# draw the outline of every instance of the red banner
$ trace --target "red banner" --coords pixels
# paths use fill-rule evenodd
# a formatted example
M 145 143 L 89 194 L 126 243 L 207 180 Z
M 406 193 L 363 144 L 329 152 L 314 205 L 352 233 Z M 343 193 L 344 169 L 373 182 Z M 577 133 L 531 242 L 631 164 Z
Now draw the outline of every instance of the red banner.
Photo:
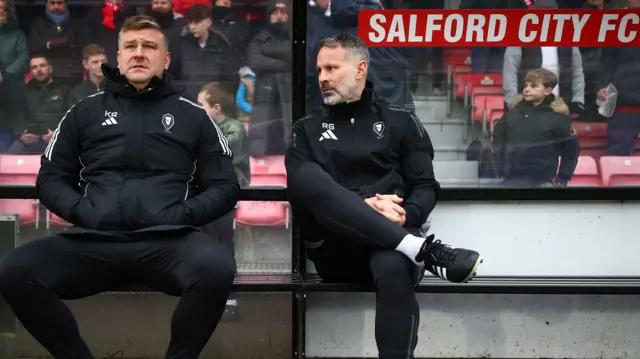
M 640 10 L 501 10 L 490 10 L 360 10 L 359 16 L 358 36 L 370 47 L 409 47 L 432 46 L 444 47 L 511 46 L 574 46 L 597 47 L 640 46 Z

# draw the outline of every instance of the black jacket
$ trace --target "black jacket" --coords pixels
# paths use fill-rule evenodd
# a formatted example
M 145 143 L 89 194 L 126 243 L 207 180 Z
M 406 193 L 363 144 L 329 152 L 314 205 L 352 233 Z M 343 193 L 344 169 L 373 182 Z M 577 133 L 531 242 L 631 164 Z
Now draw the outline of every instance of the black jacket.
M 522 178 L 541 185 L 554 182 L 564 185 L 571 179 L 577 164 L 579 153 L 579 144 L 577 136 L 573 128 L 567 104 L 560 98 L 550 95 L 543 103 L 535 107 L 529 103 L 522 101 L 522 96 L 518 96 L 512 107 L 497 124 L 493 133 L 493 145 L 503 171 L 504 179 L 513 179 Z M 561 156 L 560 167 L 558 161 Z
M 291 143 L 285 158 L 286 169 L 290 180 L 296 176 L 297 170 L 306 162 L 316 162 L 339 184 L 363 198 L 372 197 L 376 194 L 396 194 L 404 199 L 402 206 L 407 210 L 405 228 L 419 228 L 427 219 L 435 205 L 440 187 L 434 176 L 433 163 L 434 151 L 430 137 L 414 113 L 389 104 L 377 96 L 368 82 L 361 100 L 347 104 L 323 107 L 323 112 L 308 116 L 296 122 L 293 128 Z
M 137 92 L 118 71 L 103 65 L 107 83 L 104 91 L 84 99 L 70 109 L 60 123 L 41 160 L 41 167 L 36 184 L 42 203 L 55 214 L 77 226 L 66 230 L 64 234 L 83 233 L 115 234 L 188 229 L 209 223 L 229 212 L 239 199 L 240 189 L 232 165 L 232 157 L 226 140 L 218 128 L 202 108 L 176 94 L 169 81 L 154 78 L 146 90 Z
M 53 130 L 56 126 L 68 108 L 66 99 L 70 89 L 66 84 L 54 78 L 52 82 L 44 86 L 31 79 L 26 86 L 26 105 L 28 117 L 24 124 L 26 129 L 29 133 L 41 135 L 47 133 L 49 129 Z

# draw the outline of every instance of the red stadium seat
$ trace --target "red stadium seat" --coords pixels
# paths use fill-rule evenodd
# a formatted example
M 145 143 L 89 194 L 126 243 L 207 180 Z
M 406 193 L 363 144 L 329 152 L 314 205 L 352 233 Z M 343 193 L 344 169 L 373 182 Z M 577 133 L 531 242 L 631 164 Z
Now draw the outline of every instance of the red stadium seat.
M 239 205 L 236 215 L 234 226 L 249 226 L 284 227 L 288 229 L 290 222 L 290 210 L 287 202 L 272 202 L 256 201 L 241 201 Z M 284 156 L 269 156 L 258 158 L 250 157 L 251 177 L 250 188 L 286 188 L 286 169 L 284 163 Z
M 471 91 L 469 98 L 465 97 L 465 101 L 472 101 L 470 102 L 472 105 L 471 110 L 479 116 L 478 118 L 482 118 L 482 109 L 478 109 L 474 108 L 475 100 L 475 96 L 489 95 L 493 95 L 491 96 L 498 95 L 503 96 L 504 91 L 502 86 L 475 86 Z M 467 105 L 467 102 L 464 103 Z
M 586 147 L 602 147 L 606 146 L 607 140 L 607 123 L 600 123 L 580 122 L 574 121 L 573 124 L 580 142 L 580 146 L 583 148 Z
M 598 187 L 602 186 L 602 179 L 598 171 L 597 161 L 593 157 L 587 156 L 580 156 L 575 170 L 572 179 L 569 181 L 568 186 L 575 187 Z
M 457 84 L 456 91 L 454 98 L 459 99 L 464 97 L 466 105 L 469 101 L 469 97 L 472 97 L 472 92 L 475 88 L 475 92 L 483 92 L 483 88 L 489 87 L 493 88 L 498 87 L 502 93 L 503 85 L 503 76 L 499 74 L 488 74 L 468 73 L 463 76 Z
M 36 180 L 40 165 L 40 155 L 0 155 L 0 184 L 7 186 L 15 185 L 26 186 L 35 186 Z M 19 220 L 21 225 L 34 225 L 37 229 L 39 226 L 39 202 L 35 199 L 0 199 L 0 214 L 11 215 L 19 215 Z
M 622 157 L 610 156 L 604 156 L 600 158 L 600 166 L 603 185 L 608 187 L 623 186 L 640 186 L 640 157 L 636 156 L 626 156 Z

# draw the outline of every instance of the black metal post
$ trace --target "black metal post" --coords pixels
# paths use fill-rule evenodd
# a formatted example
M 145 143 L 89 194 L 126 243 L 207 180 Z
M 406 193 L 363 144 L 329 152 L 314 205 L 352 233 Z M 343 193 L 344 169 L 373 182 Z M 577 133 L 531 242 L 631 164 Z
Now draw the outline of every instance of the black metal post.
M 292 105 L 293 125 L 298 120 L 306 115 L 306 53 L 307 1 L 294 1 L 292 5 L 292 19 L 293 23 L 292 44 L 292 62 L 293 66 L 292 83 Z M 304 253 L 304 246 L 301 242 L 299 237 L 295 219 L 292 214 L 291 222 L 292 226 L 292 256 L 291 260 L 292 270 L 292 275 L 299 277 L 300 285 L 296 286 L 292 294 L 292 359 L 304 359 L 306 334 L 305 326 L 306 308 L 306 294 L 304 290 L 303 278 L 305 271 L 306 257 Z

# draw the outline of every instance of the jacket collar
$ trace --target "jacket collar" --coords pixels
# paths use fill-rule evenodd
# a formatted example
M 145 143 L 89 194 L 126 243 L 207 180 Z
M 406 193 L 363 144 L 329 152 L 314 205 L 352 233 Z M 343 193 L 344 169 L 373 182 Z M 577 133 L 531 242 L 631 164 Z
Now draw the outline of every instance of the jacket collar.
M 141 91 L 136 90 L 129 82 L 124 75 L 122 75 L 118 69 L 110 66 L 107 64 L 103 64 L 102 67 L 103 74 L 105 75 L 105 80 L 104 90 L 107 92 L 111 92 L 121 96 L 139 99 L 159 99 L 176 93 L 168 74 L 165 70 L 162 79 L 154 76 L 145 89 Z

